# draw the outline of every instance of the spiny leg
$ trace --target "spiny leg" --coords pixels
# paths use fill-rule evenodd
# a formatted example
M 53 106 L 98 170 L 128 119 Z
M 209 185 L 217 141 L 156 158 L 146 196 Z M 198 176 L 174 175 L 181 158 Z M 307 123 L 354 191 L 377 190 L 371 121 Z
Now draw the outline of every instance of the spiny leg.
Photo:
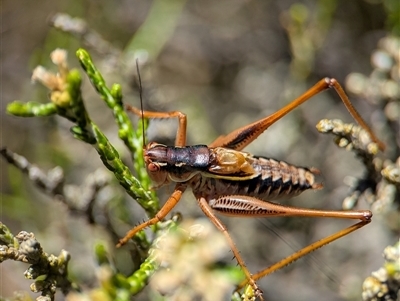
M 265 201 L 252 197 L 240 195 L 230 195 L 226 196 L 222 196 L 212 200 L 207 204 L 212 210 L 224 215 L 243 217 L 249 216 L 254 217 L 298 216 L 309 217 L 327 217 L 334 218 L 357 219 L 362 221 L 337 232 L 310 245 L 283 259 L 277 263 L 251 276 L 251 283 L 247 280 L 242 282 L 237 289 L 239 290 L 248 284 L 252 285 L 253 281 L 260 279 L 273 272 L 278 270 L 321 247 L 322 247 L 370 223 L 373 214 L 368 210 L 348 211 L 319 210 L 293 207 Z
M 246 284 L 249 284 L 254 290 L 255 297 L 259 296 L 262 300 L 261 294 L 262 296 L 262 291 L 258 287 L 256 283 L 248 269 L 237 248 L 233 240 L 229 234 L 224 224 L 216 217 L 207 201 L 204 197 L 197 197 L 198 203 L 203 212 L 224 235 L 227 240 L 230 247 L 239 265 L 244 273 L 246 277 Z
M 178 126 L 176 138 L 175 142 L 175 146 L 181 147 L 186 146 L 186 138 L 187 122 L 187 118 L 185 114 L 179 111 L 163 112 L 142 111 L 136 108 L 126 104 L 126 109 L 131 112 L 140 117 L 155 119 L 162 119 L 173 118 L 178 117 Z
M 180 183 L 175 186 L 174 191 L 160 210 L 158 211 L 154 217 L 139 225 L 133 228 L 126 234 L 124 238 L 120 239 L 119 244 L 118 242 L 117 247 L 120 247 L 125 244 L 140 231 L 150 226 L 155 224 L 165 218 L 168 213 L 173 209 L 180 200 L 183 193 L 186 189 L 187 185 Z
M 346 211 L 340 210 L 328 210 L 312 209 L 289 206 L 262 200 L 253 197 L 242 195 L 227 195 L 225 196 L 221 196 L 210 201 L 209 206 L 215 211 L 226 216 L 241 217 L 296 217 L 323 217 L 349 219 L 356 219 L 364 221 L 369 221 L 372 217 L 371 211 L 367 210 L 350 210 Z
M 253 141 L 270 126 L 297 107 L 321 92 L 330 88 L 334 88 L 349 112 L 353 117 L 369 134 L 374 142 L 377 143 L 380 149 L 384 150 L 385 146 L 376 136 L 353 106 L 340 84 L 333 78 L 324 78 L 300 96 L 287 105 L 276 112 L 260 120 L 235 130 L 225 136 L 220 136 L 208 146 L 211 147 L 216 147 L 218 146 L 225 147 L 237 150 L 241 150 Z
M 302 249 L 287 257 L 265 269 L 253 275 L 252 277 L 255 281 L 260 279 L 288 265 L 299 259 L 316 250 L 332 242 L 353 232 L 363 227 L 372 221 L 370 220 L 365 220 L 358 223 L 341 230 L 310 245 Z M 242 283 L 238 285 L 237 290 L 239 290 L 248 284 L 247 280 L 242 282 Z

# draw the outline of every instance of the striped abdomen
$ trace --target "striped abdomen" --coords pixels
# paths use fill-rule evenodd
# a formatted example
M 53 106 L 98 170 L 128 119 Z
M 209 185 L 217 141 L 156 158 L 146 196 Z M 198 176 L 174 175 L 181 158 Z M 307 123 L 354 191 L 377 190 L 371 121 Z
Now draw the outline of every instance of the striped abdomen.
M 253 157 L 252 167 L 258 174 L 256 177 L 242 181 L 238 180 L 231 180 L 209 177 L 205 177 L 200 174 L 191 181 L 192 188 L 195 195 L 199 195 L 213 197 L 225 195 L 246 195 L 256 197 L 265 200 L 272 200 L 284 196 L 295 196 L 308 189 L 321 189 L 323 184 L 315 183 L 315 177 L 319 172 L 319 170 L 293 166 L 283 161 L 279 161 L 262 157 Z

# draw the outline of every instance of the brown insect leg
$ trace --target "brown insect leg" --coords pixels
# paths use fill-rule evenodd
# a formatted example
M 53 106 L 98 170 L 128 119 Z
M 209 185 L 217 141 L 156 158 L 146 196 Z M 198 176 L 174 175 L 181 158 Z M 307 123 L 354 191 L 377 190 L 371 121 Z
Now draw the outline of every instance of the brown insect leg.
M 368 210 L 362 210 L 354 211 L 350 210 L 346 211 L 325 210 L 311 209 L 287 206 L 281 204 L 260 200 L 254 197 L 239 195 L 229 195 L 227 196 L 222 196 L 210 201 L 209 206 L 215 211 L 223 215 L 241 217 L 281 217 L 285 216 L 312 217 L 323 217 L 349 219 L 358 219 L 366 222 L 372 218 L 372 213 Z
M 154 217 L 139 225 L 133 228 L 121 239 L 117 245 L 118 248 L 125 244 L 137 233 L 145 228 L 155 224 L 165 218 L 168 213 L 173 209 L 180 200 L 182 195 L 185 190 L 187 186 L 184 184 L 177 184 L 173 192 L 161 209 L 157 213 Z
M 386 147 L 384 143 L 378 139 L 371 129 L 359 114 L 352 104 L 347 95 L 340 84 L 336 79 L 332 78 L 330 80 L 330 87 L 333 87 L 339 96 L 349 112 L 352 116 L 363 129 L 366 130 L 371 137 L 374 142 L 378 145 L 380 150 L 384 151 Z
M 185 114 L 179 111 L 163 112 L 143 111 L 143 117 L 147 118 L 156 119 L 162 119 L 173 118 L 178 117 L 178 126 L 176 138 L 175 142 L 175 146 L 181 147 L 186 146 L 186 138 L 187 122 L 187 118 Z M 142 117 L 142 111 L 136 108 L 129 105 L 125 105 L 126 109 L 131 112 L 140 117 Z
M 297 107 L 319 93 L 329 88 L 333 87 L 340 97 L 347 109 L 353 117 L 371 136 L 374 142 L 378 144 L 381 150 L 384 150 L 384 145 L 375 135 L 356 110 L 345 93 L 343 89 L 336 79 L 324 78 L 300 96 L 276 112 L 260 120 L 235 130 L 225 136 L 220 136 L 208 146 L 211 147 L 216 147 L 218 146 L 231 148 L 237 150 L 241 150 L 253 141 L 270 126 Z
M 302 257 L 328 244 L 357 230 L 368 224 L 372 220 L 365 220 L 337 232 L 314 243 L 306 247 L 283 259 L 277 263 L 259 272 L 252 276 L 252 279 L 257 280 L 266 276 L 280 269 Z M 247 281 L 243 281 L 238 287 L 238 290 L 242 288 L 247 285 Z
M 226 238 L 231 249 L 238 263 L 242 269 L 246 277 L 246 284 L 251 285 L 254 290 L 256 296 L 262 296 L 262 291 L 258 287 L 256 283 L 251 274 L 247 268 L 244 261 L 241 256 L 233 240 L 229 234 L 225 225 L 216 217 L 207 201 L 204 197 L 199 197 L 197 198 L 199 206 L 207 217 L 211 220 L 216 227 L 223 233 Z
M 238 290 L 248 284 L 253 285 L 253 282 L 275 271 L 280 269 L 289 264 L 315 250 L 356 230 L 371 222 L 372 214 L 370 210 L 350 211 L 336 211 L 320 210 L 292 207 L 266 201 L 263 201 L 253 197 L 238 195 L 229 195 L 227 196 L 222 196 L 212 200 L 207 204 L 208 208 L 221 214 L 230 216 L 247 217 L 265 217 L 288 216 L 328 217 L 333 218 L 360 219 L 361 222 L 340 231 L 332 235 L 318 241 L 285 258 L 277 263 L 251 276 L 249 272 L 245 270 L 247 279 L 238 286 Z M 207 215 L 221 231 L 224 231 L 223 225 L 218 227 L 219 220 L 215 216 L 211 216 L 202 208 Z M 231 246 L 232 250 L 236 256 L 234 248 L 236 248 L 232 241 Z M 239 264 L 242 265 L 238 259 Z

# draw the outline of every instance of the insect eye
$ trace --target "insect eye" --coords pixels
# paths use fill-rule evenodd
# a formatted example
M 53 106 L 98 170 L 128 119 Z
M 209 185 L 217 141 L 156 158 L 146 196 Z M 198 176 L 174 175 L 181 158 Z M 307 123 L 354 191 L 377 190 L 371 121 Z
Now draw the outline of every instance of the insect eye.
M 160 170 L 160 168 L 157 164 L 153 163 L 149 163 L 147 167 L 148 171 L 151 172 L 156 172 Z

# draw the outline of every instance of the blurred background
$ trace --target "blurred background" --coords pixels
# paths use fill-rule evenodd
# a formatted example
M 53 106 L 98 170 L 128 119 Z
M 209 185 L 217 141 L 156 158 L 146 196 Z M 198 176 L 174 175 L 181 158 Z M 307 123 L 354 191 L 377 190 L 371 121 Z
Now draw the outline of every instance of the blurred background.
M 145 109 L 160 111 L 180 110 L 188 115 L 188 144 L 208 144 L 217 137 L 272 113 L 303 93 L 323 77 L 333 77 L 343 84 L 355 106 L 375 132 L 389 146 L 385 156 L 394 161 L 399 155 L 399 134 L 388 127 L 384 111 L 388 102 L 382 94 L 366 95 L 348 77 L 352 72 L 369 77 L 377 67 L 371 57 L 384 37 L 400 35 L 400 13 L 397 1 L 362 0 L 348 1 L 260 1 L 256 0 L 186 1 L 137 0 L 121 1 L 15 1 L 3 0 L 1 15 L 1 144 L 22 155 L 46 171 L 59 164 L 64 170 L 68 184 L 80 185 L 87 175 L 103 167 L 96 152 L 89 146 L 75 140 L 69 132 L 70 123 L 59 118 L 17 118 L 5 114 L 6 104 L 14 100 L 47 102 L 47 89 L 30 83 L 31 72 L 38 64 L 55 71 L 49 59 L 50 52 L 57 48 L 68 49 L 70 66 L 80 68 L 74 53 L 80 47 L 87 48 L 109 85 L 118 83 L 122 84 L 125 102 L 138 107 L 136 72 L 133 59 L 140 57 L 147 61 L 142 70 Z M 362 280 L 382 265 L 381 255 L 383 248 L 399 239 L 398 212 L 394 209 L 390 216 L 375 214 L 372 224 L 259 281 L 267 300 L 360 300 Z M 299 166 L 315 167 L 321 170 L 324 189 L 317 192 L 308 192 L 284 203 L 311 208 L 340 209 L 353 178 L 362 176 L 364 168 L 351 152 L 337 148 L 330 137 L 319 134 L 314 126 L 322 118 L 340 118 L 347 122 L 353 121 L 333 90 L 317 96 L 275 124 L 246 149 L 251 153 L 283 160 Z M 96 285 L 96 265 L 91 256 L 94 242 L 101 239 L 110 240 L 104 228 L 89 225 L 84 219 L 69 213 L 67 208 L 37 190 L 24 175 L 1 160 L 0 197 L 0 218 L 15 233 L 24 230 L 34 233 L 47 252 L 58 254 L 63 247 L 73 255 L 69 271 L 74 279 L 90 287 Z M 348 221 L 320 219 L 243 219 L 222 217 L 250 269 L 255 272 L 277 261 L 297 249 L 349 225 Z M 129 156 L 117 136 L 117 130 L 111 113 L 95 92 L 84 74 L 83 96 L 92 118 L 129 161 Z M 23 279 L 24 264 L 8 261 L 0 265 L 0 296 L 9 298 L 18 290 L 29 290 L 30 281 Z M 147 132 L 149 141 L 173 144 L 177 121 L 154 121 Z M 85 20 L 90 31 L 74 35 L 55 28 L 50 24 L 58 12 Z M 203 216 L 189 190 L 175 210 L 187 218 Z M 135 223 L 145 219 L 143 211 L 131 204 Z M 172 188 L 159 192 L 162 203 Z M 129 199 L 122 190 L 116 191 L 117 197 Z M 370 209 L 368 204 L 359 202 L 358 209 Z M 391 64 L 399 70 L 398 59 Z M 138 299 L 148 300 L 144 292 Z M 397 98 L 397 103 L 392 109 L 400 111 Z

